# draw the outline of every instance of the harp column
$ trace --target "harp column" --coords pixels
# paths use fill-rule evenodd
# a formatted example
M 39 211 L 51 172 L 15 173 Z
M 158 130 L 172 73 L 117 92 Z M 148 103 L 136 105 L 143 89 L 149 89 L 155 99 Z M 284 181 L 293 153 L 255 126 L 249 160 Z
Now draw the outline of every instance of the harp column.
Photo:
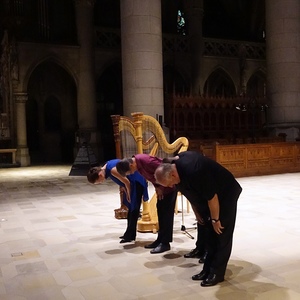
M 270 119 L 269 125 L 273 128 L 275 134 L 277 135 L 282 132 L 287 134 L 287 141 L 295 141 L 295 138 L 299 138 L 299 132 L 300 124 L 299 120 L 300 112 L 300 100 L 299 102 L 300 89 L 300 0 L 291 0 L 287 2 L 282 0 L 266 0 L 266 41 L 267 73 L 267 96 L 272 101 L 268 111 Z
M 120 0 L 121 16 L 122 54 L 123 101 L 124 115 L 131 117 L 131 113 L 141 111 L 153 117 L 164 114 L 163 91 L 162 45 L 161 12 L 161 0 L 145 0 L 141 1 L 131 0 Z
M 75 0 L 76 17 L 78 41 L 80 47 L 79 54 L 79 59 L 78 63 L 80 72 L 79 73 L 77 101 L 79 131 L 82 138 L 83 138 L 92 144 L 96 144 L 96 127 L 97 125 L 96 120 L 97 116 L 96 103 L 95 70 L 94 29 L 93 21 L 94 17 L 93 15 L 94 11 L 93 11 L 95 0 Z

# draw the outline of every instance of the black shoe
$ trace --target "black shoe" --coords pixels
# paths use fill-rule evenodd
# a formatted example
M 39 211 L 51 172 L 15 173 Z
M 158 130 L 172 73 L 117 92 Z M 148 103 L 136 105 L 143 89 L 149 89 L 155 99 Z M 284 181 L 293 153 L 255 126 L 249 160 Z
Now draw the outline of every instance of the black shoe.
M 155 241 L 152 243 L 144 246 L 144 248 L 148 249 L 155 248 L 160 244 L 160 242 L 156 240 L 157 241 Z
M 192 280 L 203 280 L 207 278 L 209 274 L 209 272 L 202 270 L 201 272 L 197 274 L 192 276 Z
M 131 240 L 123 239 L 119 241 L 121 242 L 119 243 L 128 243 L 133 241 L 135 240 Z
M 151 254 L 162 253 L 166 251 L 170 250 L 170 245 L 169 243 L 167 244 L 160 243 L 159 245 L 150 251 Z
M 124 237 L 124 234 L 123 236 L 118 237 L 121 239 L 125 238 Z
M 192 250 L 188 253 L 184 254 L 184 257 L 187 258 L 201 258 L 203 254 L 203 251 L 200 251 L 200 250 L 196 248 Z
M 200 257 L 199 262 L 200 263 L 204 263 L 207 257 L 207 254 L 209 253 L 206 252 Z
M 224 280 L 224 276 L 219 276 L 215 274 L 209 274 L 207 278 L 202 281 L 201 284 L 202 287 L 206 287 L 213 286 L 219 283 L 219 282 L 223 282 Z

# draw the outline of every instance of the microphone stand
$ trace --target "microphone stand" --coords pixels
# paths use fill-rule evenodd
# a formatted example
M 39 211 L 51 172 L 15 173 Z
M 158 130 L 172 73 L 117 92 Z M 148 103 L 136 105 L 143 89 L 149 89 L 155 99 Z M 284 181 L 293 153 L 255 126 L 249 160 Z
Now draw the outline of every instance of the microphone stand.
M 194 236 L 193 236 L 187 231 L 185 226 L 184 223 L 184 218 L 183 203 L 183 196 L 181 193 L 181 198 L 182 214 L 182 220 L 181 231 L 183 231 L 189 238 L 194 239 Z

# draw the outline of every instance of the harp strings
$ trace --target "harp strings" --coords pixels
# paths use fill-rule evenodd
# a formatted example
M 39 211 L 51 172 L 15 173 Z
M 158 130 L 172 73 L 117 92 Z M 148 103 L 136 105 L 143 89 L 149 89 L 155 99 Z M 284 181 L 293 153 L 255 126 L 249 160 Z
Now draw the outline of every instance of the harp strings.
M 120 133 L 121 143 L 121 148 L 122 158 L 127 157 L 131 157 L 135 154 L 137 153 L 137 145 L 134 137 L 131 132 L 126 130 L 122 130 Z
M 169 134 L 166 128 L 162 128 L 158 121 L 153 117 L 145 115 L 142 113 L 133 113 L 131 118 L 120 116 L 113 116 L 114 123 L 115 141 L 120 141 L 120 143 L 116 142 L 116 149 L 118 144 L 119 144 L 121 156 L 124 157 L 130 157 L 135 154 L 140 153 L 144 153 L 160 157 L 168 157 L 176 155 L 180 151 L 185 151 L 188 147 L 188 140 L 184 137 L 179 138 L 171 144 L 169 142 Z
M 169 151 L 164 151 L 166 150 L 168 146 L 169 136 L 167 131 L 162 128 L 158 122 L 154 119 L 144 117 L 143 122 L 143 143 L 145 146 L 145 153 L 149 154 L 163 158 L 165 157 L 169 157 L 174 155 L 174 153 Z M 163 142 L 165 142 L 165 147 L 161 147 Z M 163 138 L 162 136 L 163 133 Z

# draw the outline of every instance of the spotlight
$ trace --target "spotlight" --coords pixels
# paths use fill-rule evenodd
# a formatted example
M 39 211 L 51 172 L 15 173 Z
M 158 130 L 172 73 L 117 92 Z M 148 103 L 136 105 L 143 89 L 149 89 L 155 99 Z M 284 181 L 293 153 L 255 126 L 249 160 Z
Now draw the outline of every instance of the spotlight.
M 238 106 L 236 106 L 236 109 L 242 111 L 247 111 L 247 106 L 244 104 L 238 104 Z
M 262 112 L 267 110 L 268 106 L 267 104 L 263 104 L 265 105 L 261 105 L 261 110 Z

